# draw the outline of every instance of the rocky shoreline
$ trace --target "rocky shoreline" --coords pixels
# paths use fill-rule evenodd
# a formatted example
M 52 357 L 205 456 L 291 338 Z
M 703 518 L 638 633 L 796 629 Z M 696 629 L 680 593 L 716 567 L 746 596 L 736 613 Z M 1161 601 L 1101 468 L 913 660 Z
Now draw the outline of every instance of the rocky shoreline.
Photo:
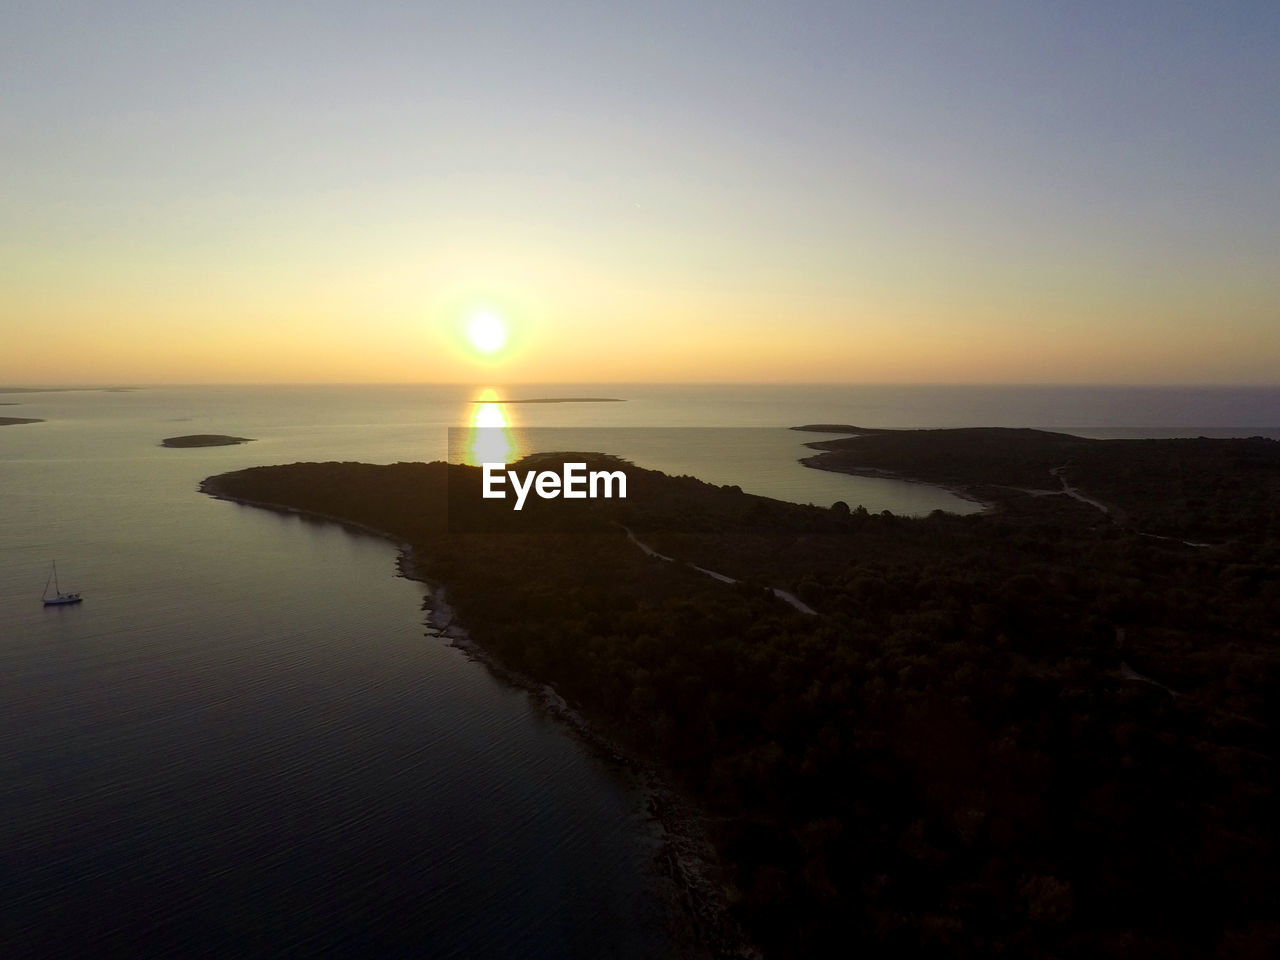
M 551 686 L 505 666 L 470 636 L 469 632 L 457 622 L 455 611 L 448 601 L 446 588 L 421 574 L 412 545 L 400 543 L 399 574 L 422 584 L 426 590 L 423 603 L 429 635 L 436 635 L 481 664 L 503 682 L 525 690 L 549 712 L 571 729 L 578 739 L 609 762 L 620 765 L 634 775 L 645 798 L 646 810 L 662 832 L 657 866 L 674 887 L 680 906 L 691 924 L 690 935 L 705 956 L 757 960 L 760 955 L 730 915 L 728 890 L 714 879 L 719 870 L 718 859 L 702 825 L 702 817 L 692 804 L 664 781 L 652 764 L 633 754 L 587 720 Z
M 647 812 L 662 833 L 656 866 L 673 887 L 671 891 L 689 926 L 684 936 L 697 951 L 690 955 L 722 960 L 759 960 L 760 956 L 730 913 L 730 892 L 718 878 L 719 861 L 704 829 L 704 818 L 691 801 L 666 783 L 652 763 L 638 757 L 589 722 L 551 686 L 505 666 L 470 635 L 447 600 L 447 587 L 423 575 L 413 545 L 375 527 L 324 513 L 225 495 L 206 479 L 198 489 L 213 498 L 251 507 L 323 520 L 395 543 L 399 550 L 397 563 L 398 575 L 421 584 L 425 592 L 422 604 L 428 636 L 438 637 L 484 665 L 497 679 L 528 692 L 540 705 L 568 727 L 577 738 L 605 760 L 625 768 L 634 777 L 644 797 Z

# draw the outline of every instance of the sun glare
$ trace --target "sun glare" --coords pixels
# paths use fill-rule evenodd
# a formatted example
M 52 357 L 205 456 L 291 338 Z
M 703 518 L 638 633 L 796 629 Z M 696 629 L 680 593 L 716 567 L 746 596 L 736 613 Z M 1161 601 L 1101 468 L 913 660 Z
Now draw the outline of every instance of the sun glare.
M 510 463 L 517 458 L 517 442 L 504 408 L 495 390 L 487 388 L 479 392 L 474 402 L 471 414 L 471 422 L 465 445 L 463 463 L 478 465 L 484 463 Z
M 501 349 L 507 342 L 507 328 L 505 322 L 493 313 L 483 312 L 473 315 L 468 323 L 467 332 L 472 345 L 481 353 L 492 354 Z

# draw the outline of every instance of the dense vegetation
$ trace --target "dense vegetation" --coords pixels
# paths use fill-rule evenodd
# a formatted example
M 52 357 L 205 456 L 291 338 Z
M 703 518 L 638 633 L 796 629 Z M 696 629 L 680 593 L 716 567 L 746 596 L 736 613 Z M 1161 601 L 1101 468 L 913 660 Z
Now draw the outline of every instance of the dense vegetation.
M 476 485 L 475 471 L 441 464 L 301 464 L 243 471 L 210 480 L 212 493 L 306 509 L 372 525 L 415 543 L 427 575 L 446 584 L 471 633 L 510 666 L 551 683 L 597 723 L 657 762 L 705 808 L 740 918 L 770 956 L 884 955 L 985 956 L 1264 956 L 1280 948 L 1276 827 L 1276 683 L 1280 676 L 1280 547 L 1275 534 L 1280 445 L 1264 441 L 1187 441 L 1111 447 L 1094 458 L 1085 441 L 1027 431 L 916 438 L 936 459 L 900 440 L 878 465 L 904 473 L 908 457 L 932 480 L 1003 491 L 992 514 L 912 518 L 785 504 L 632 468 L 628 501 L 539 503 L 525 518 L 457 494 Z M 743 579 L 733 587 L 645 555 L 629 543 L 618 521 L 664 552 Z M 1064 463 L 1068 482 L 1114 508 L 1110 514 L 1063 495 L 1020 495 L 1007 486 L 1050 488 Z M 807 617 L 775 599 L 765 585 L 790 588 L 820 612 Z M 1206 537 L 1213 530 L 1231 533 L 1206 548 L 1146 535 Z M 1179 471 L 1177 479 L 1143 473 L 1152 464 Z
M 856 437 L 814 442 L 809 446 L 825 452 L 805 460 L 810 466 L 844 472 L 891 473 L 963 488 L 999 502 L 1024 488 L 1060 490 L 1062 477 L 1108 505 L 1122 522 L 1157 535 L 1220 541 L 1233 538 L 1280 539 L 1280 443 L 1262 437 L 1234 439 L 1091 440 L 1065 434 L 1025 429 L 881 430 L 847 427 Z

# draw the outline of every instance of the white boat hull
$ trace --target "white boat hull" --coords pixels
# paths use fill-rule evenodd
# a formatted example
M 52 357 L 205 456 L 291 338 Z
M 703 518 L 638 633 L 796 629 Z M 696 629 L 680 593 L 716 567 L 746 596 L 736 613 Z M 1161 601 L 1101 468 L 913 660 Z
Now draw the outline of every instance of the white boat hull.
M 57 581 L 56 560 L 51 563 L 51 572 L 42 595 L 43 605 L 48 606 L 76 604 L 82 601 L 80 593 L 71 593 L 63 594 Z M 47 591 L 51 582 L 54 587 L 54 593 L 51 597 Z

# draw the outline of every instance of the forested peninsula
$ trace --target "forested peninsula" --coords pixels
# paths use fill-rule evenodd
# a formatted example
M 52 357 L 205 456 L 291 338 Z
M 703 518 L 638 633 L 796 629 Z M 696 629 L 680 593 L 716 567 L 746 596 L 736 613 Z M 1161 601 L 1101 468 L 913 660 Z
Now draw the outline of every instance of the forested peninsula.
M 727 903 L 766 956 L 1264 956 L 1280 947 L 1275 692 L 1280 675 L 1280 444 L 1269 440 L 1095 441 L 1034 431 L 852 431 L 860 436 L 819 442 L 818 467 L 909 476 L 955 487 L 992 505 L 980 515 L 905 518 L 844 505 L 802 507 L 629 466 L 627 500 L 537 501 L 525 516 L 458 493 L 477 488 L 479 470 L 440 463 L 381 466 L 335 463 L 252 468 L 207 479 L 201 489 L 224 498 L 312 512 L 377 529 L 411 545 L 422 576 L 442 585 L 473 638 L 502 664 L 549 684 L 601 731 L 657 765 L 698 807 L 721 862 Z M 784 604 L 771 588 L 794 591 L 817 615 Z M 630 534 L 664 554 L 703 567 L 661 560 L 637 548 Z M 739 579 L 729 585 L 705 575 L 708 569 Z

